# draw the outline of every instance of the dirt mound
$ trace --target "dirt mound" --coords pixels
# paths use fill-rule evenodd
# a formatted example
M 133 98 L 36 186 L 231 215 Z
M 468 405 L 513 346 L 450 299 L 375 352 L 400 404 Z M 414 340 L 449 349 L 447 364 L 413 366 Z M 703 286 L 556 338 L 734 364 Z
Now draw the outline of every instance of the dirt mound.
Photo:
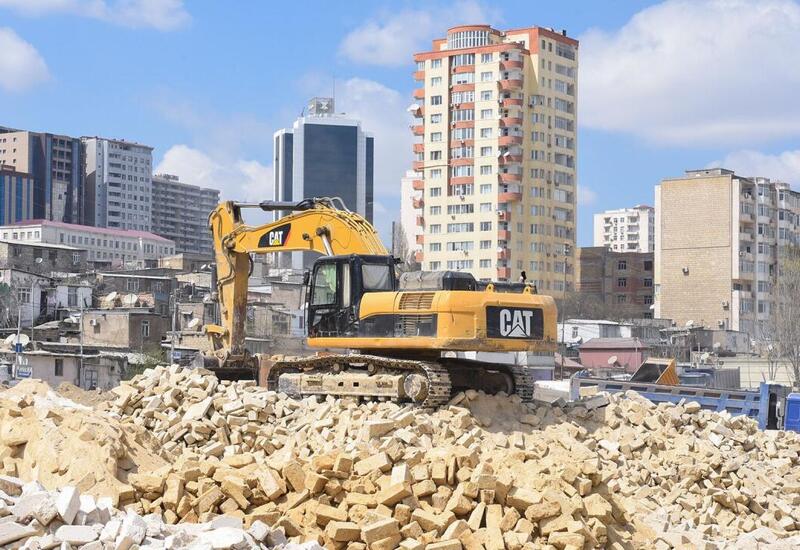
M 115 397 L 111 392 L 105 391 L 99 389 L 93 390 L 85 390 L 68 382 L 63 382 L 55 389 L 58 394 L 71 400 L 77 403 L 95 408 L 103 408 L 102 406 Z

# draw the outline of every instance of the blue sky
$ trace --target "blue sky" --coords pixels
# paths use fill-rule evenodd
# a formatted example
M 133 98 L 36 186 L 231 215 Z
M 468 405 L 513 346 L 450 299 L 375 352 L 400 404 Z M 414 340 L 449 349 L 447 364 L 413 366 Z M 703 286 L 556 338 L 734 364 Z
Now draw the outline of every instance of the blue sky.
M 411 161 L 407 108 L 412 101 L 411 53 L 429 48 L 431 39 L 442 36 L 450 25 L 487 22 L 504 29 L 535 25 L 563 28 L 581 40 L 579 83 L 579 245 L 591 244 L 591 214 L 599 210 L 653 202 L 653 186 L 664 177 L 679 175 L 684 169 L 720 164 L 744 173 L 784 179 L 800 187 L 800 36 L 800 5 L 792 0 L 763 0 L 559 2 L 321 2 L 274 3 L 257 1 L 171 0 L 0 0 L 0 125 L 77 135 L 99 135 L 134 140 L 153 146 L 156 166 L 180 175 L 185 181 L 222 188 L 225 199 L 268 199 L 271 192 L 272 132 L 291 123 L 310 96 L 329 93 L 336 78 L 337 109 L 361 117 L 366 130 L 376 135 L 376 224 L 385 237 L 399 207 L 399 179 Z

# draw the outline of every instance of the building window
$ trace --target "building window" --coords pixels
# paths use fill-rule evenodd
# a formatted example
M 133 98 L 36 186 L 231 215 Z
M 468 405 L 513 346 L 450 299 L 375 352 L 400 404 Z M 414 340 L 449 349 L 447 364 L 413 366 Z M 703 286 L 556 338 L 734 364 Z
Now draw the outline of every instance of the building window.
M 435 95 L 430 97 L 431 106 L 432 105 L 441 105 L 442 103 L 442 96 L 440 95 Z
M 490 71 L 486 72 L 481 72 L 480 74 L 480 78 L 481 82 L 488 82 L 493 80 L 493 73 Z
M 442 84 L 442 77 L 438 76 L 436 77 L 432 77 L 430 80 L 430 85 L 433 86 L 437 86 Z
M 57 358 L 54 361 L 54 376 L 59 377 L 63 377 L 63 359 Z
M 627 279 L 625 278 L 618 278 L 617 281 L 617 287 L 619 288 L 623 288 L 627 287 Z
M 430 141 L 433 142 L 441 142 L 442 140 L 442 133 L 440 132 L 432 132 L 430 135 Z
M 442 118 L 442 114 L 440 113 L 436 113 L 438 114 L 431 114 L 430 117 L 430 122 L 433 123 L 440 123 Z
M 483 138 L 491 138 L 492 136 L 492 128 L 483 128 L 481 129 L 480 130 L 480 137 Z
M 487 146 L 485 147 L 481 147 L 480 150 L 480 156 L 483 157 L 491 156 L 492 154 L 492 148 L 491 146 Z
M 482 250 L 490 249 L 491 247 L 492 241 L 490 240 L 481 240 L 479 245 Z
M 126 282 L 126 287 L 127 291 L 132 292 L 137 292 L 139 289 L 139 280 L 135 279 L 128 279 Z
M 627 261 L 625 260 L 618 260 L 617 270 L 626 270 L 627 268 Z
M 482 109 L 480 112 L 480 118 L 484 120 L 491 119 L 493 116 L 493 110 L 491 109 Z
M 432 215 L 440 215 L 441 213 L 441 206 L 431 206 L 429 209 L 429 214 Z
M 17 301 L 21 304 L 27 304 L 31 303 L 31 288 L 17 288 Z
M 488 101 L 492 100 L 493 92 L 490 90 L 485 90 L 481 92 L 480 97 L 482 101 Z
M 645 260 L 644 263 L 644 270 L 647 271 L 652 271 L 653 269 L 653 261 L 651 260 Z
M 493 53 L 489 52 L 490 53 L 482 53 L 481 56 L 481 62 L 484 63 L 488 63 L 493 61 Z
M 77 307 L 77 287 L 68 287 L 68 307 Z
M 572 338 L 577 338 L 579 335 L 579 327 L 575 326 L 573 326 L 572 329 Z
M 643 303 L 646 305 L 652 305 L 653 303 L 653 296 L 651 295 L 645 295 L 643 298 Z
M 627 299 L 626 295 L 617 295 L 616 300 L 617 304 L 622 304 L 626 303 L 626 299 Z
M 145 338 L 150 336 L 150 322 L 148 321 L 142 321 L 141 326 L 142 337 L 146 337 Z
M 441 196 L 441 187 L 432 187 L 430 188 L 429 189 L 429 196 L 432 197 L 436 197 Z
M 479 261 L 479 267 L 482 268 L 491 268 L 491 260 L 489 259 L 482 259 L 480 260 Z
M 436 150 L 438 151 L 430 151 L 430 160 L 441 160 L 442 156 L 442 151 L 440 150 Z
M 429 251 L 432 252 L 440 252 L 441 250 L 441 243 L 430 243 L 429 246 Z
M 488 194 L 492 193 L 492 184 L 481 184 L 480 187 L 480 194 Z
M 479 227 L 480 231 L 491 231 L 492 229 L 492 222 L 490 221 L 483 221 L 485 222 L 480 222 Z
M 432 261 L 431 263 L 430 261 L 430 265 L 429 269 L 433 271 L 439 270 L 441 266 L 441 262 L 437 261 Z
M 441 178 L 442 174 L 442 170 L 440 169 L 433 169 L 429 171 L 429 178 L 433 179 L 437 179 Z
M 653 282 L 652 278 L 644 278 L 643 281 L 643 286 L 647 288 L 652 288 L 653 284 Z
M 430 63 L 431 68 L 440 68 L 442 63 L 442 59 L 440 58 L 438 59 L 432 59 Z
M 441 225 L 439 224 L 431 224 L 429 227 L 429 233 L 432 234 L 440 234 L 441 232 Z

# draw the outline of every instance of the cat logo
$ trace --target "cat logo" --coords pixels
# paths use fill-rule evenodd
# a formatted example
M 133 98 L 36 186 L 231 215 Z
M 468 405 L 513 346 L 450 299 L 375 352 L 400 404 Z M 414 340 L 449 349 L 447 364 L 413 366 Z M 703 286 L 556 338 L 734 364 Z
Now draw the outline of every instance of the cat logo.
M 533 308 L 514 308 L 490 306 L 487 310 L 487 336 L 497 338 L 514 338 L 541 339 L 543 335 L 543 314 L 541 309 Z
M 288 238 L 291 226 L 291 224 L 285 224 L 272 229 L 260 237 L 258 245 L 261 248 L 280 247 L 284 246 Z
M 516 310 L 502 309 L 500 312 L 500 332 L 502 336 L 509 337 L 531 337 L 531 322 L 533 315 L 533 311 L 529 310 L 525 311 L 521 310 Z

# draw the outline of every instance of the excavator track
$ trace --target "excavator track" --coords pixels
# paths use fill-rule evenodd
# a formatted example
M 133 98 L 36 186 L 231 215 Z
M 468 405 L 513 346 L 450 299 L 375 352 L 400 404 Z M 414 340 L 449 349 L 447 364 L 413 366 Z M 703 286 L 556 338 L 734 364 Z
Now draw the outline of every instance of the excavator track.
M 442 362 L 391 358 L 369 355 L 353 354 L 286 358 L 275 363 L 270 370 L 267 381 L 268 387 L 294 397 L 318 395 L 350 396 L 360 398 L 410 401 L 422 407 L 438 407 L 447 403 L 453 392 L 453 376 L 465 368 L 483 379 L 491 371 L 480 367 L 475 363 L 446 361 Z M 520 396 L 523 401 L 532 401 L 535 387 L 535 369 L 524 366 L 503 366 L 499 370 L 507 373 L 508 384 L 514 386 L 503 390 Z M 491 391 L 483 387 L 475 387 L 487 391 Z
M 400 400 L 409 400 L 423 407 L 435 408 L 447 404 L 451 395 L 451 385 L 450 376 L 446 368 L 438 363 L 356 354 L 289 358 L 278 361 L 271 367 L 267 380 L 268 388 L 296 397 L 311 395 L 329 395 Z

